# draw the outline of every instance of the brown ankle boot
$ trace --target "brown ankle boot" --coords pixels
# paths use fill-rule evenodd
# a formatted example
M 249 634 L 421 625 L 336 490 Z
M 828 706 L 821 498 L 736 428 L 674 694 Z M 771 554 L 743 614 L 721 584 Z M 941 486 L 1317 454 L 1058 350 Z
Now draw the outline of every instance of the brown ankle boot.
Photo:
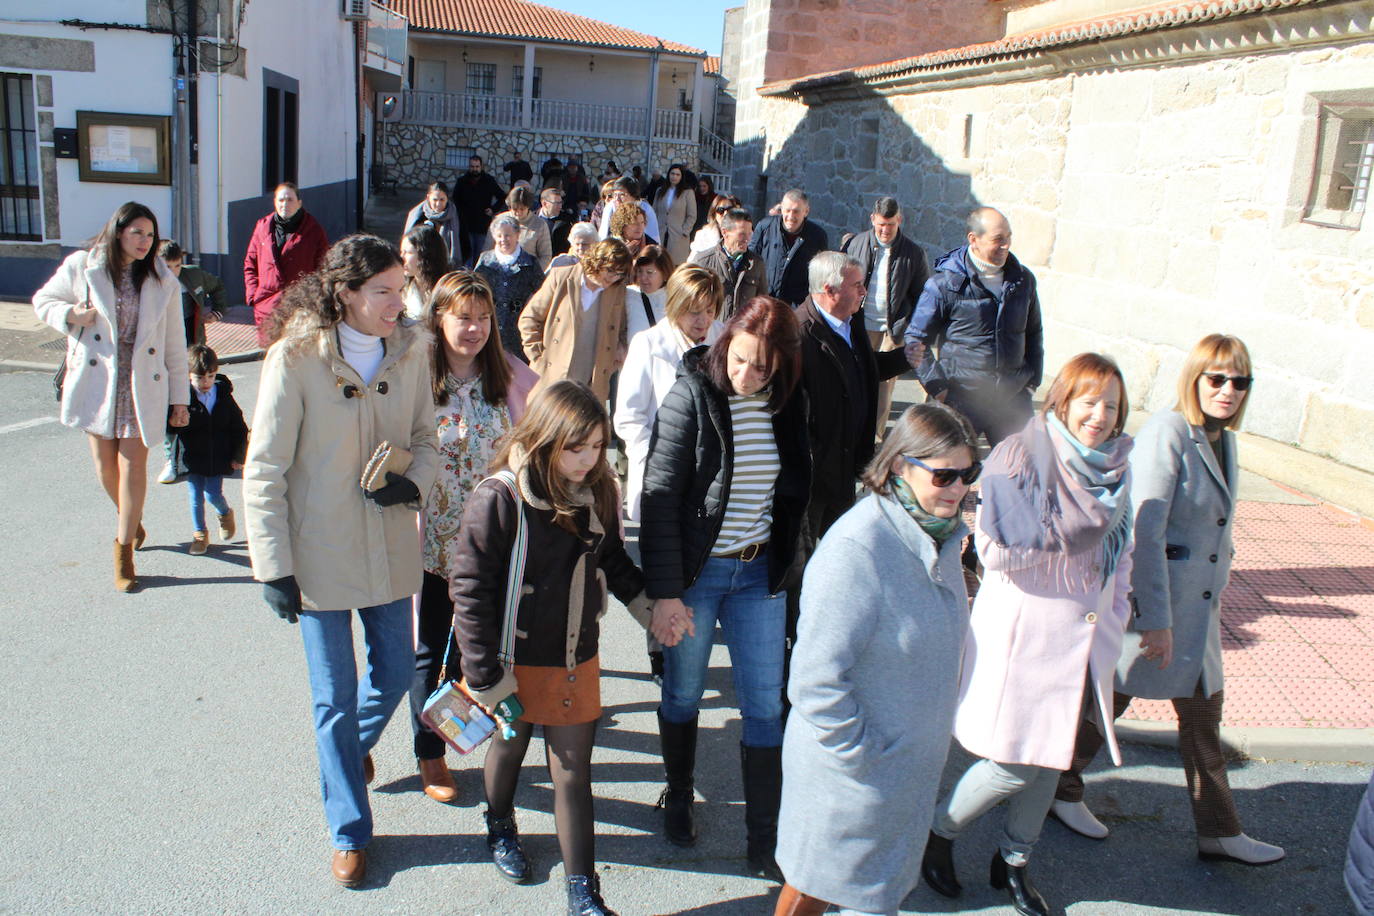
M 436 801 L 446 804 L 454 804 L 457 799 L 457 788 L 445 759 L 441 757 L 433 759 L 417 759 L 417 766 L 423 790 L 427 796 Z
M 784 884 L 780 893 L 774 912 L 774 916 L 819 916 L 828 909 L 829 903 L 801 892 L 789 884 Z
M 222 543 L 226 543 L 233 539 L 236 532 L 236 525 L 234 512 L 231 508 L 226 514 L 218 516 L 219 537 Z
M 114 543 L 114 582 L 116 590 L 122 592 L 131 592 L 137 583 L 133 557 L 133 544 L 122 544 L 116 539 Z

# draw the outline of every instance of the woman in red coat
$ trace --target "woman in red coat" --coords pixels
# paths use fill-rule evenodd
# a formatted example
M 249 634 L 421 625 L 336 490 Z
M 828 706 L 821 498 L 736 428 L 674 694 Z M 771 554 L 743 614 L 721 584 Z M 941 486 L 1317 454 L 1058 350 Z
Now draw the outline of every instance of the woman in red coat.
M 303 209 L 296 184 L 284 181 L 274 189 L 274 212 L 265 216 L 256 223 L 248 245 L 244 263 L 245 292 L 247 304 L 253 308 L 260 344 L 266 347 L 268 318 L 275 310 L 285 288 L 301 276 L 318 268 L 328 247 L 326 234 L 317 220 Z

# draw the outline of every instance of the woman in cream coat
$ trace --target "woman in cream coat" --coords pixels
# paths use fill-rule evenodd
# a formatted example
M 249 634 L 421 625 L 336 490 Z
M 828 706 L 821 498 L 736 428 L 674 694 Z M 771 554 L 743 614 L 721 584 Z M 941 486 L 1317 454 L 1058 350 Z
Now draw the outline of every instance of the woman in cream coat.
M 620 373 L 614 415 L 614 430 L 624 440 L 628 470 L 625 503 L 626 518 L 639 522 L 643 476 L 658 407 L 675 382 L 683 355 L 693 347 L 712 344 L 724 328 L 718 319 L 723 301 L 723 286 L 715 273 L 693 265 L 683 265 L 671 275 L 666 286 L 667 298 L 665 318 L 631 338 L 625 363 Z
M 1180 374 L 1176 409 L 1157 413 L 1142 427 L 1131 458 L 1136 541 L 1130 629 L 1118 667 L 1113 717 L 1123 714 L 1133 697 L 1172 700 L 1179 722 L 1179 749 L 1189 786 L 1200 857 L 1252 865 L 1270 864 L 1284 857 L 1284 849 L 1244 835 L 1230 789 L 1219 731 L 1224 698 L 1220 627 L 1221 596 L 1229 578 L 1238 471 L 1234 430 L 1240 424 L 1252 377 L 1250 354 L 1240 339 L 1213 333 L 1195 345 Z M 1084 720 L 1072 766 L 1060 779 L 1053 814 L 1071 828 L 1092 838 L 1106 837 L 1107 830 L 1084 805 L 1082 773 L 1103 743 L 1095 720 Z
M 667 184 L 655 196 L 653 206 L 661 234 L 657 237 L 668 251 L 675 264 L 685 263 L 691 252 L 691 238 L 696 224 L 697 210 L 696 196 L 684 165 L 674 163 L 668 171 Z
M 266 602 L 284 621 L 300 624 L 310 681 L 325 812 L 336 850 L 331 868 L 336 881 L 352 887 L 362 882 L 373 824 L 365 785 L 371 779 L 371 751 L 398 702 L 406 695 L 414 670 L 411 597 L 420 590 L 422 566 L 416 513 L 435 478 L 438 461 L 427 333 L 401 320 L 404 276 L 396 247 L 374 236 L 353 235 L 331 246 L 321 269 L 292 285 L 280 310 L 286 323 L 264 362 L 243 486 L 249 549 L 255 578 L 263 583 Z M 374 450 L 383 442 L 411 451 L 412 459 L 401 473 L 390 472 L 381 488 L 365 493 L 359 482 Z M 353 609 L 361 620 L 367 659 L 366 677 L 358 683 L 352 632 Z
M 137 585 L 132 552 L 143 544 L 145 536 L 141 520 L 147 485 L 146 461 L 149 447 L 162 445 L 168 425 L 185 426 L 188 421 L 187 356 L 179 281 L 156 256 L 159 241 L 156 218 L 146 206 L 131 201 L 117 209 L 91 248 L 68 256 L 54 276 L 32 298 L 39 319 L 67 335 L 66 373 L 60 408 L 61 423 L 87 432 L 98 479 L 119 513 L 114 549 L 114 579 L 117 590 L 129 592 Z

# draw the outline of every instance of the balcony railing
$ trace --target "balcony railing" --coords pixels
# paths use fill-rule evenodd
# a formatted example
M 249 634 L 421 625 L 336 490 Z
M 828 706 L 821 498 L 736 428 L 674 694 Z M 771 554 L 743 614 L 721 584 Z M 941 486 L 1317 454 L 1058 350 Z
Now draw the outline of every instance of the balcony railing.
M 374 68 L 399 75 L 403 70 L 407 57 L 408 23 L 406 17 L 374 1 L 370 5 L 366 33 L 366 64 Z
M 732 171 L 733 155 L 733 143 L 710 130 L 703 125 L 700 129 L 700 155 L 703 161 L 721 172 L 728 173 Z
M 647 110 L 643 108 L 543 99 L 532 99 L 529 121 L 526 125 L 521 97 L 404 90 L 399 93 L 398 113 L 391 118 L 399 122 L 461 127 L 477 127 L 493 129 L 523 129 L 601 137 L 641 138 L 645 136 Z M 690 143 L 697 140 L 693 135 L 693 112 L 658 108 L 654 113 L 654 136 L 656 140 Z

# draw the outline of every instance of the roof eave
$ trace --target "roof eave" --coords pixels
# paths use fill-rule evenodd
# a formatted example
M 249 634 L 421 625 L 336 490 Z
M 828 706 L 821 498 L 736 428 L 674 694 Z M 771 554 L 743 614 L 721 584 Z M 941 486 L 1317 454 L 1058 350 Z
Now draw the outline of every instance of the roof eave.
M 660 44 L 657 48 L 601 42 L 591 42 L 536 36 L 481 32 L 430 27 L 421 27 L 411 26 L 409 31 L 413 33 L 423 33 L 552 45 L 626 51 L 650 54 L 656 52 L 703 60 L 709 55 L 703 50 L 688 51 L 669 48 Z

